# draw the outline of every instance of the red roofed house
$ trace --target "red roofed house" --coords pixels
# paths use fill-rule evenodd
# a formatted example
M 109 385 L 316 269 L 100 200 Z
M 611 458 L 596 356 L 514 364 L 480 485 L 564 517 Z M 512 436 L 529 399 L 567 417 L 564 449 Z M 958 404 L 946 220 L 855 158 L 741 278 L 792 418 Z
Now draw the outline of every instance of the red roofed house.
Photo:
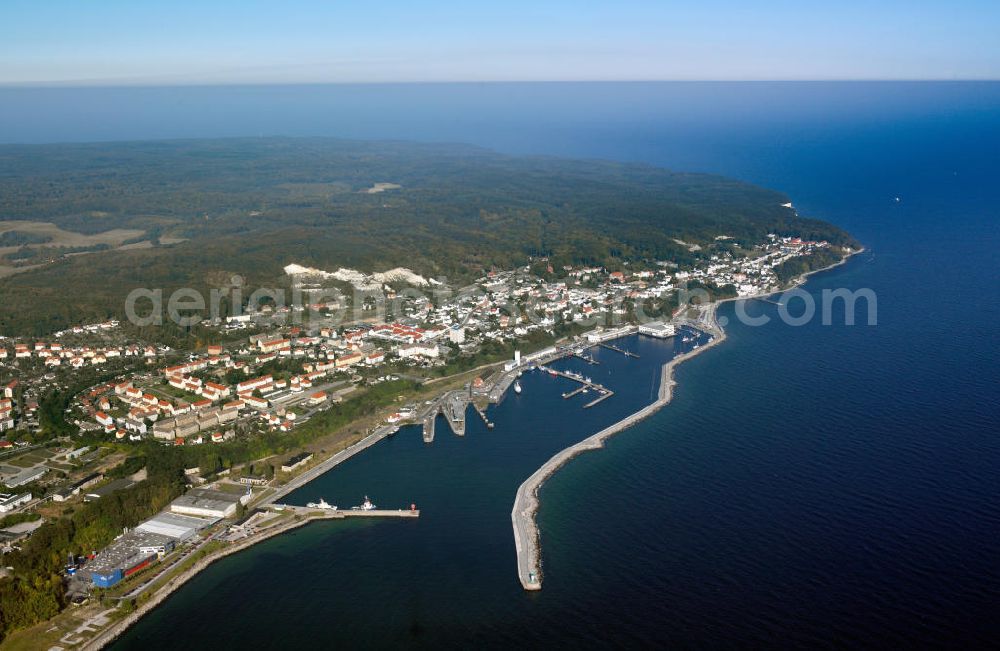
M 356 364 L 363 360 L 363 355 L 360 353 L 352 353 L 338 357 L 335 361 L 335 365 L 338 369 Z
M 288 339 L 276 339 L 278 340 L 264 341 L 262 340 L 258 342 L 258 347 L 260 351 L 265 353 L 274 352 L 287 348 L 290 348 L 292 342 Z
M 208 399 L 213 401 L 225 398 L 229 396 L 231 392 L 230 388 L 226 386 L 212 382 L 206 381 L 201 390 L 201 395 Z

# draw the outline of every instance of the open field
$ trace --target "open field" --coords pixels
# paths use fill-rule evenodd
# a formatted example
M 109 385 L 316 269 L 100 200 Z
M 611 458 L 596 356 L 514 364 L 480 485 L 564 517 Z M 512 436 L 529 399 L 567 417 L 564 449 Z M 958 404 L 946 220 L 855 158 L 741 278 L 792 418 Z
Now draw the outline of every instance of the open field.
M 11 231 L 52 238 L 45 242 L 31 245 L 50 247 L 84 247 L 105 244 L 113 247 L 120 246 L 124 241 L 138 237 L 144 234 L 143 230 L 117 228 L 92 235 L 88 235 L 65 230 L 50 222 L 11 220 L 13 221 L 0 221 L 0 234 Z M 17 250 L 19 246 L 0 247 L 0 256 Z
M 36 465 L 37 461 L 32 460 L 26 455 L 24 456 L 13 459 L 6 461 L 9 465 L 24 469 L 32 467 Z
M 65 230 L 50 222 L 13 220 L 9 221 L 0 221 L 0 235 L 9 232 L 22 233 L 29 236 L 37 236 L 46 240 L 28 245 L 34 248 L 76 248 L 106 245 L 112 248 L 134 249 L 139 248 L 149 248 L 153 245 L 150 241 L 136 242 L 123 246 L 123 242 L 134 239 L 144 234 L 144 230 L 116 228 L 92 235 L 88 235 Z M 24 265 L 18 266 L 0 264 L 0 278 L 22 273 L 43 267 L 45 264 Z M 0 257 L 17 252 L 22 246 L 0 246 Z M 79 251 L 68 255 L 82 255 L 88 251 Z

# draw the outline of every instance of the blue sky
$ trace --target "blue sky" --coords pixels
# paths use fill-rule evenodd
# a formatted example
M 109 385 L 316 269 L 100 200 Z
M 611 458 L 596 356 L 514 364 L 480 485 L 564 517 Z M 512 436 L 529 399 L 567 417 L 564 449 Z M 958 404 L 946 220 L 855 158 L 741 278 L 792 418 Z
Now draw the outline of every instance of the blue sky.
M 911 1 L 707 0 L 683 2 L 624 0 L 616 2 L 510 0 L 494 2 L 428 0 L 357 2 L 347 0 L 257 1 L 119 0 L 1 0 L 0 5 L 0 83 L 120 83 L 125 84 L 553 80 L 778 79 L 1000 79 L 1000 1 Z

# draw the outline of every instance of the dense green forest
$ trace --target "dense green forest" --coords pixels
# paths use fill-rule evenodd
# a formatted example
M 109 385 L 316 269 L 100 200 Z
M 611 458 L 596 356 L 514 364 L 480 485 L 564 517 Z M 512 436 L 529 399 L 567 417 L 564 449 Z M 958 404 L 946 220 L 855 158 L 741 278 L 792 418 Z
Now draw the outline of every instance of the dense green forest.
M 15 230 L 0 232 L 0 247 L 16 246 L 20 246 L 28 244 L 42 244 L 51 241 L 52 237 L 48 235 L 35 233 L 26 233 Z
M 144 229 L 151 248 L 98 251 L 60 259 L 0 281 L 0 333 L 40 334 L 91 319 L 119 316 L 126 294 L 135 287 L 205 289 L 237 272 L 252 286 L 273 286 L 282 281 L 282 268 L 291 262 L 328 269 L 344 266 L 375 272 L 403 264 L 426 276 L 463 281 L 491 267 L 508 268 L 545 255 L 556 264 L 595 263 L 612 265 L 643 259 L 690 260 L 694 254 L 674 240 L 703 243 L 725 234 L 746 245 L 762 241 L 769 231 L 853 245 L 850 235 L 824 222 L 799 218 L 794 211 L 780 206 L 789 199 L 780 193 L 718 176 L 670 172 L 650 165 L 508 156 L 469 146 L 309 139 L 265 138 L 101 144 L 0 146 L 0 220 L 50 221 L 67 230 L 92 235 L 118 228 Z M 375 193 L 365 192 L 376 183 L 395 183 L 402 187 Z

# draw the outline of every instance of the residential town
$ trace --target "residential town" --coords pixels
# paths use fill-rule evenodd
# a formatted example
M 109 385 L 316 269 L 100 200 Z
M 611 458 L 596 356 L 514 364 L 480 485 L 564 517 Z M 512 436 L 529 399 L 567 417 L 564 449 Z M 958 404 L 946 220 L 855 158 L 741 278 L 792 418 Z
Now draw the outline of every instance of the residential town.
M 361 387 L 404 376 L 425 377 L 459 358 L 473 358 L 488 345 L 513 345 L 535 333 L 552 335 L 571 326 L 614 325 L 661 316 L 664 298 L 692 285 L 727 288 L 736 296 L 750 296 L 775 290 L 780 283 L 773 269 L 792 258 L 827 247 L 827 243 L 773 235 L 748 255 L 712 254 L 686 269 L 661 261 L 641 269 L 609 271 L 600 267 L 564 267 L 558 275 L 550 264 L 542 276 L 531 274 L 531 267 L 488 271 L 472 285 L 441 298 L 365 284 L 360 317 L 352 322 L 288 325 L 298 307 L 264 305 L 248 307 L 248 314 L 232 317 L 216 326 L 228 342 L 208 345 L 192 351 L 177 351 L 163 345 L 124 339 L 118 320 L 77 327 L 34 341 L 0 340 L 0 436 L 3 449 L 27 445 L 29 436 L 43 428 L 37 416 L 41 399 L 56 387 L 72 385 L 82 371 L 122 371 L 106 381 L 82 388 L 66 405 L 65 419 L 74 430 L 103 433 L 107 439 L 123 443 L 154 439 L 173 446 L 218 443 L 265 430 L 287 432 Z M 36 477 L 0 475 L 7 487 Z M 314 279 L 296 272 L 291 281 L 307 288 Z M 389 301 L 393 311 L 363 310 L 367 306 Z M 239 340 L 239 331 L 251 328 L 257 331 Z
M 732 255 L 732 245 L 685 268 L 665 261 L 611 271 L 597 266 L 562 267 L 558 272 L 544 259 L 515 270 L 490 270 L 468 287 L 428 296 L 385 283 L 353 296 L 353 318 L 298 324 L 294 312 L 305 308 L 266 304 L 247 306 L 247 314 L 207 323 L 205 330 L 218 341 L 182 351 L 163 344 L 134 340 L 119 320 L 81 326 L 31 341 L 0 339 L 0 514 L 45 512 L 52 503 L 99 500 L 113 492 L 130 490 L 145 478 L 143 467 L 126 474 L 117 472 L 132 445 L 214 446 L 264 435 L 284 435 L 383 383 L 404 380 L 418 383 L 503 360 L 522 347 L 542 348 L 567 335 L 594 328 L 661 319 L 645 326 L 645 334 L 668 337 L 677 303 L 668 298 L 692 286 L 710 288 L 723 297 L 750 296 L 775 290 L 781 285 L 775 268 L 792 258 L 827 247 L 827 243 L 775 236 L 744 255 Z M 228 526 L 214 527 L 251 500 L 254 490 L 267 490 L 277 473 L 287 478 L 316 462 L 309 451 L 282 456 L 279 463 L 247 464 L 242 469 L 193 467 L 184 471 L 190 490 L 157 514 L 87 559 L 70 559 L 65 569 L 74 594 L 83 599 L 90 587 L 109 588 L 177 548 L 189 549 L 236 534 Z M 402 401 L 383 413 L 379 426 L 395 427 L 418 418 L 418 404 L 401 394 Z M 45 520 L 28 518 L 0 530 L 0 543 L 8 548 L 22 541 Z M 292 274 L 292 285 L 314 288 L 318 281 L 309 271 Z

